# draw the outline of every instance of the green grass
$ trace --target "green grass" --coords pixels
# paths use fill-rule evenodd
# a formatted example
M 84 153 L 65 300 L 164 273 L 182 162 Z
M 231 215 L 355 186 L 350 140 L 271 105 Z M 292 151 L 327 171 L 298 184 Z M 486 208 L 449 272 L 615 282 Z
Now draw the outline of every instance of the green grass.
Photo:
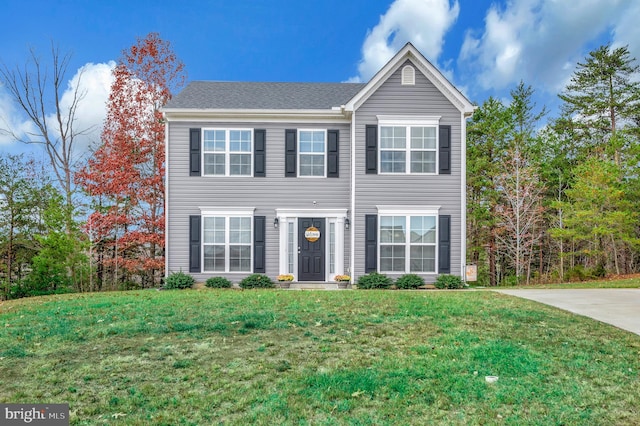
M 630 425 L 640 423 L 640 337 L 586 318 L 493 292 L 422 292 L 362 291 L 326 292 L 202 290 L 196 291 L 146 291 L 52 296 L 0 303 L 0 403 L 69 402 L 72 424 L 191 425 L 225 424 L 230 425 L 336 425 L 508 424 L 513 425 Z M 497 384 L 486 384 L 485 375 L 499 375 Z

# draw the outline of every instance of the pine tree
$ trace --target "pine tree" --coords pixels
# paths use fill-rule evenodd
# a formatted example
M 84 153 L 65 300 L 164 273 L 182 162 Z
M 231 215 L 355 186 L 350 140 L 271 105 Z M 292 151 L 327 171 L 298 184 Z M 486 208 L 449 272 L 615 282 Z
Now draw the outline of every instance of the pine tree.
M 578 62 L 576 70 L 564 92 L 559 95 L 564 102 L 563 113 L 577 125 L 586 148 L 598 155 L 613 159 L 616 165 L 621 166 L 624 151 L 631 142 L 625 133 L 628 128 L 638 127 L 632 120 L 640 115 L 640 82 L 633 78 L 640 70 L 640 66 L 634 64 L 635 59 L 630 56 L 627 46 L 614 49 L 608 44 L 591 51 L 585 62 Z

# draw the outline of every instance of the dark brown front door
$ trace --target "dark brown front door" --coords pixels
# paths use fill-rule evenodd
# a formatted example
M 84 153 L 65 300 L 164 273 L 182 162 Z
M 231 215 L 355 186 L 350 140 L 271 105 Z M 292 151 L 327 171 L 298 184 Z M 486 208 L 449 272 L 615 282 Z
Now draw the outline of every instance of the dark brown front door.
M 298 218 L 299 228 L 299 233 L 298 240 L 299 244 L 298 253 L 299 253 L 298 262 L 299 267 L 298 276 L 298 281 L 325 281 L 325 218 Z

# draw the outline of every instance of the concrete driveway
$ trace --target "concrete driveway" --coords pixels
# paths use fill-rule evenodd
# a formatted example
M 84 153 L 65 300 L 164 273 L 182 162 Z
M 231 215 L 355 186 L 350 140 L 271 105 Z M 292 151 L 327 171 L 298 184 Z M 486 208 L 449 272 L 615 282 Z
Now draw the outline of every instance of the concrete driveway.
M 521 297 L 556 307 L 574 313 L 589 317 L 631 332 L 640 335 L 640 289 L 535 289 L 531 290 L 523 289 L 514 289 L 512 290 L 494 290 L 500 293 Z

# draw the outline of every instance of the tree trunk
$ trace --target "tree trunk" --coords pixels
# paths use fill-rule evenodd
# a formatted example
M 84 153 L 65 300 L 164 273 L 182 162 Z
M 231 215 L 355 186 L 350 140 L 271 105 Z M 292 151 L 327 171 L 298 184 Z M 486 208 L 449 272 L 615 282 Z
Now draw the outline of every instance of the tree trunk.
M 489 266 L 490 286 L 494 288 L 497 284 L 496 279 L 496 267 L 495 244 L 495 238 L 494 231 L 492 228 L 491 232 L 489 244 Z

